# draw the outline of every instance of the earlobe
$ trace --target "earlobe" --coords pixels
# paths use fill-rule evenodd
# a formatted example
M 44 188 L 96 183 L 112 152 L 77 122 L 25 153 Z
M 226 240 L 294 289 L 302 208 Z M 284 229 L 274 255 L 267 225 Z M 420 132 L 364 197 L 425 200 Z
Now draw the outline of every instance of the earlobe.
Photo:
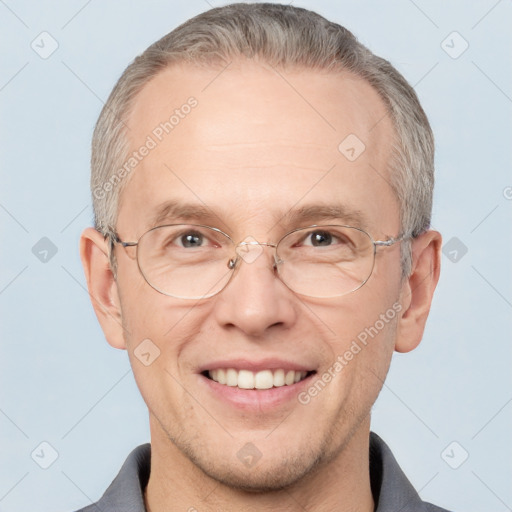
M 126 347 L 123 332 L 122 317 L 117 285 L 110 267 L 107 242 L 101 233 L 93 228 L 88 228 L 83 231 L 80 241 L 80 254 L 89 293 L 94 310 L 107 340 L 114 348 L 125 349 Z
M 432 299 L 440 274 L 441 248 L 442 239 L 440 233 L 434 230 L 430 230 L 415 238 L 412 242 L 412 268 L 410 276 L 404 279 L 401 293 L 402 315 L 398 323 L 395 350 L 399 352 L 408 352 L 417 347 L 422 338 Z

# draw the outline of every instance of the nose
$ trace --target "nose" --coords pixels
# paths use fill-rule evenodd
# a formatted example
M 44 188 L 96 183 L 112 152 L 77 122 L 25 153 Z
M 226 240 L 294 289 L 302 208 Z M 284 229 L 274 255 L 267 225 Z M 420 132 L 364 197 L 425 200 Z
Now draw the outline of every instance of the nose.
M 235 274 L 226 287 L 217 297 L 215 307 L 215 314 L 217 322 L 224 327 L 239 329 L 248 336 L 255 337 L 262 336 L 269 330 L 279 328 L 289 328 L 297 319 L 298 314 L 295 296 L 279 278 L 275 269 L 274 249 L 272 244 L 260 244 L 252 242 L 237 246 L 237 254 Z

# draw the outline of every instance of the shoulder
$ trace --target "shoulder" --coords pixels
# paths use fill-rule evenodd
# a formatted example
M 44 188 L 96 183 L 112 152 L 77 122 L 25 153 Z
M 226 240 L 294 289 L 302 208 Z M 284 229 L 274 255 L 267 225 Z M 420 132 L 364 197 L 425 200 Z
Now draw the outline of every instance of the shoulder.
M 429 503 L 424 502 L 424 511 L 427 512 L 451 512 L 446 509 L 439 507 Z
M 118 474 L 103 495 L 100 500 L 75 512 L 116 512 L 120 511 L 141 512 L 145 512 L 144 500 L 143 496 L 149 477 L 150 467 L 151 449 L 149 443 L 138 447 L 131 452 L 121 468 Z
M 98 512 L 98 504 L 96 503 L 94 503 L 84 508 L 80 509 L 74 512 Z
M 394 512 L 398 510 L 402 512 L 449 512 L 448 510 L 423 501 L 403 472 L 386 443 L 375 433 L 371 432 L 370 437 L 370 478 L 374 500 L 378 504 L 375 512 Z

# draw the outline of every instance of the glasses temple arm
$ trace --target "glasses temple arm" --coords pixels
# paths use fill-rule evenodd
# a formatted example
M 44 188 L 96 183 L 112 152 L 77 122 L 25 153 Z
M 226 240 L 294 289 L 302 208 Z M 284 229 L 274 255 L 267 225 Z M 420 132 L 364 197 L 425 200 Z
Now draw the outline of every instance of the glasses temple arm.
M 112 249 L 115 243 L 119 244 L 123 247 L 128 247 L 137 246 L 139 242 L 125 242 L 121 240 L 115 231 L 115 230 L 108 228 L 106 233 L 104 235 L 105 238 L 109 238 L 111 243 Z
M 389 238 L 388 240 L 384 240 L 374 241 L 375 246 L 383 246 L 388 247 L 398 242 L 399 242 L 413 238 L 414 238 L 413 235 L 409 234 L 403 234 L 393 238 Z

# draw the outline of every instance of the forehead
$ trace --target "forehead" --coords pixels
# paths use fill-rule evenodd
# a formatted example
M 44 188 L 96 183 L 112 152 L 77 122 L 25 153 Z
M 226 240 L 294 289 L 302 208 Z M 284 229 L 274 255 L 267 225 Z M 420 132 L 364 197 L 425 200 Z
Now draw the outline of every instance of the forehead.
M 370 85 L 348 73 L 329 73 L 301 69 L 277 70 L 266 64 L 252 61 L 235 61 L 224 67 L 201 68 L 188 65 L 175 65 L 163 71 L 147 84 L 137 98 L 128 122 L 131 151 L 139 153 L 142 146 L 152 146 L 137 162 L 121 197 L 118 223 L 138 223 L 138 229 L 150 228 L 158 209 L 168 201 L 200 206 L 210 210 L 220 218 L 234 216 L 244 222 L 273 221 L 296 207 L 339 204 L 347 211 L 362 211 L 370 224 L 374 224 L 385 209 L 395 225 L 399 214 L 389 181 L 388 163 L 392 144 L 393 128 L 382 101 Z

